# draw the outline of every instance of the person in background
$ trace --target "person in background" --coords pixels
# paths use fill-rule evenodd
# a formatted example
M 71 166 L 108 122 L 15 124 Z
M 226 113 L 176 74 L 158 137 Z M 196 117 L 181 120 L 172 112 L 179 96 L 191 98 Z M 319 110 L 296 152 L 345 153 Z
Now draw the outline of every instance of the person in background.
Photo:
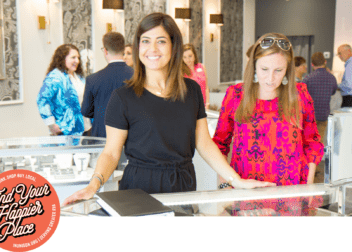
M 307 73 L 307 66 L 306 61 L 303 57 L 299 56 L 295 57 L 294 56 L 295 72 L 295 81 L 298 82 L 302 82 L 303 78 L 303 75 Z
M 133 68 L 133 64 L 132 51 L 132 45 L 130 44 L 126 44 L 128 45 L 125 45 L 124 53 L 123 55 L 123 59 L 126 63 L 128 66 Z
M 51 135 L 87 135 L 87 133 L 91 127 L 91 122 L 89 118 L 83 118 L 81 111 L 81 105 L 83 97 L 85 82 L 84 76 L 81 64 L 80 55 L 77 47 L 71 44 L 63 44 L 56 49 L 48 69 L 46 77 L 37 97 L 37 103 L 40 114 L 45 123 L 49 128 Z
M 316 167 L 323 155 L 323 148 L 317 128 L 314 113 L 313 101 L 308 92 L 305 84 L 295 82 L 293 54 L 292 46 L 285 35 L 277 33 L 269 33 L 262 36 L 255 44 L 244 74 L 244 83 L 237 84 L 229 87 L 223 101 L 218 123 L 213 139 L 226 158 L 233 138 L 233 148 L 231 166 L 242 178 L 273 182 L 279 185 L 312 184 Z
M 66 199 L 62 205 L 66 205 L 78 200 L 91 198 L 111 175 L 119 160 L 123 146 L 129 162 L 125 169 L 119 186 L 119 190 L 133 189 L 138 188 L 148 193 L 159 193 L 192 191 L 196 190 L 196 178 L 192 158 L 196 149 L 212 168 L 233 185 L 239 188 L 248 188 L 268 186 L 272 186 L 272 183 L 240 179 L 238 175 L 222 157 L 221 153 L 210 137 L 207 124 L 205 110 L 200 87 L 194 80 L 183 78 L 182 67 L 182 35 L 173 18 L 163 13 L 153 13 L 143 18 L 137 28 L 134 39 L 133 52 L 135 71 L 132 79 L 128 81 L 127 85 L 114 91 L 107 106 L 106 121 L 107 141 L 105 147 L 98 160 L 95 171 L 89 185 Z
M 285 35 L 277 33 L 268 33 L 259 38 L 254 46 L 244 73 L 244 82 L 229 87 L 224 98 L 216 130 L 213 139 L 226 159 L 230 149 L 230 145 L 233 140 L 231 167 L 244 179 L 253 179 L 275 183 L 280 186 L 303 184 L 310 184 L 314 182 L 315 171 L 324 154 L 322 145 L 315 120 L 313 102 L 304 83 L 295 83 L 295 69 L 292 46 Z M 266 209 L 269 215 L 273 212 L 280 215 L 307 215 L 307 208 L 301 208 L 302 204 L 316 207 L 321 205 L 321 199 L 316 200 L 294 198 L 286 200 L 258 200 L 234 203 L 233 208 L 233 214 L 237 215 L 244 211 L 256 209 Z
M 303 79 L 303 83 L 307 84 L 308 91 L 312 98 L 314 102 L 315 114 L 317 126 L 322 142 L 324 141 L 325 133 L 327 125 L 327 120 L 330 113 L 330 104 L 331 96 L 334 95 L 337 89 L 337 85 L 336 78 L 330 73 L 326 69 L 326 61 L 322 52 L 317 52 L 312 55 L 312 66 L 314 71 Z
M 202 92 L 205 108 L 208 109 L 210 104 L 209 101 L 209 90 L 207 81 L 207 77 L 206 70 L 203 64 L 199 63 L 198 60 L 197 54 L 193 45 L 191 44 L 186 44 L 183 48 L 183 63 L 182 70 L 183 68 L 184 77 L 193 79 L 194 80 L 200 85 Z
M 341 82 L 339 86 L 339 88 L 341 91 L 342 99 L 342 103 L 341 107 L 352 107 L 352 50 L 350 45 L 346 44 L 339 46 L 337 54 L 342 61 L 345 62 L 345 71 Z
M 123 35 L 117 32 L 108 32 L 103 37 L 103 51 L 105 59 L 109 64 L 103 69 L 91 75 L 86 78 L 86 84 L 82 106 L 81 110 L 83 115 L 89 118 L 93 118 L 93 121 L 91 135 L 98 137 L 106 137 L 105 122 L 104 123 L 106 109 L 108 102 L 113 91 L 125 85 L 125 81 L 129 80 L 133 74 L 133 69 L 127 66 L 123 59 L 123 56 L 125 48 Z

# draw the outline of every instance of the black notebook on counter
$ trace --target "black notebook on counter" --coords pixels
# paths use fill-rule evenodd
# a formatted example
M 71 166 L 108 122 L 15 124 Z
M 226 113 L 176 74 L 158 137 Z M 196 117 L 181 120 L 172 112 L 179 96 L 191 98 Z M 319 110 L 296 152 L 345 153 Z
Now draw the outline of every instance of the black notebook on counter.
M 174 211 L 170 208 L 164 205 L 159 201 L 147 193 L 140 189 L 128 189 L 130 190 L 112 191 L 97 193 L 96 194 L 98 197 L 97 203 L 111 216 L 174 216 Z

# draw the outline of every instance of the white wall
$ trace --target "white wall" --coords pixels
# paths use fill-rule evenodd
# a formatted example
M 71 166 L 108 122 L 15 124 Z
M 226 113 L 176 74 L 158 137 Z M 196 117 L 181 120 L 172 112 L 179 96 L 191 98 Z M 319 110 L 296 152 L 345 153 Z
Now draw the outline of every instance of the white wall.
M 203 63 L 207 71 L 208 83 L 210 90 L 213 88 L 219 88 L 219 56 L 220 34 L 220 28 L 215 24 L 210 24 L 210 14 L 220 14 L 220 6 L 218 0 L 203 0 L 203 59 Z M 210 40 L 210 35 L 212 32 L 214 35 L 214 40 L 212 43 Z
M 351 14 L 352 6 L 352 1 L 348 0 L 336 0 L 336 12 L 335 29 L 334 42 L 333 63 L 332 70 L 334 74 L 337 78 L 338 82 L 340 82 L 344 71 L 344 62 L 342 62 L 336 54 L 337 53 L 337 49 L 340 45 L 344 44 L 348 44 L 352 46 L 352 18 Z
M 107 23 L 112 23 L 114 29 L 116 26 L 116 31 L 124 35 L 124 16 L 123 12 L 118 12 L 111 9 L 102 9 L 102 0 L 92 0 L 92 35 L 93 39 L 92 43 L 94 55 L 94 72 L 98 71 L 105 67 L 107 63 L 101 50 L 103 46 L 102 39 L 103 35 L 107 32 L 106 27 Z
M 243 61 L 243 69 L 242 73 L 244 73 L 245 68 L 247 63 L 247 58 L 246 53 L 248 49 L 251 45 L 255 43 L 255 0 L 245 0 L 243 3 L 243 56 L 242 54 Z M 243 79 L 243 74 L 242 76 Z
M 183 0 L 173 1 L 169 0 L 168 2 L 167 11 L 167 15 L 168 13 L 171 17 L 175 18 L 175 8 L 189 8 L 189 0 Z M 175 19 L 175 21 L 179 28 L 183 37 L 183 42 L 185 43 L 189 43 L 189 23 L 181 19 Z

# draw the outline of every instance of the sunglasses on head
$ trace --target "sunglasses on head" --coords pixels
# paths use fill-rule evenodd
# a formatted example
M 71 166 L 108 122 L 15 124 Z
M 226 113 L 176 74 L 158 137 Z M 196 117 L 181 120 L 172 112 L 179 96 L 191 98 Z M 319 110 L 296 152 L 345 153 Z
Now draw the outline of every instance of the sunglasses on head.
M 286 51 L 290 50 L 291 46 L 291 44 L 287 39 L 283 38 L 265 37 L 265 39 L 264 37 L 260 43 L 260 47 L 263 49 L 267 49 L 271 47 L 276 42 L 279 47 L 283 50 Z

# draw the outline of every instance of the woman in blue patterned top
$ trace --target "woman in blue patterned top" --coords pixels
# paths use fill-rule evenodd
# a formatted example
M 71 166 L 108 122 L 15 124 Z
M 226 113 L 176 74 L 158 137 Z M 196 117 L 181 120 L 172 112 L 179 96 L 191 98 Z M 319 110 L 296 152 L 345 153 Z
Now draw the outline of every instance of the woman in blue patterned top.
M 45 123 L 49 128 L 51 135 L 80 135 L 91 128 L 91 123 L 89 118 L 84 118 L 81 113 L 81 105 L 83 98 L 85 83 L 79 52 L 77 47 L 71 44 L 65 44 L 58 47 L 55 51 L 42 86 L 37 97 L 37 103 L 40 114 Z

